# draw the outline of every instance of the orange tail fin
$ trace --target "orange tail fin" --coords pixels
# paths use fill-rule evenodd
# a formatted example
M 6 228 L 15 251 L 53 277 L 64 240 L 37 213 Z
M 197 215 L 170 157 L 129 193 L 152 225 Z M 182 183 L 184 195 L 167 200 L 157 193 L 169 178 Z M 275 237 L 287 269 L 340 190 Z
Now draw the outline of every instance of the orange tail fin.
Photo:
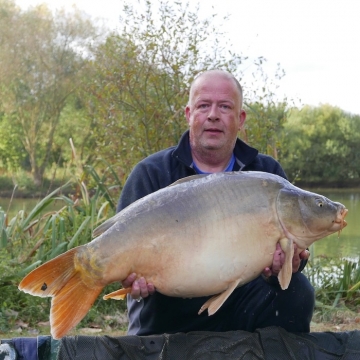
M 81 273 L 74 268 L 74 257 L 77 251 L 76 247 L 42 265 L 31 272 L 20 282 L 19 289 L 32 295 L 44 297 L 53 296 L 50 314 L 51 335 L 54 339 L 58 339 L 62 337 L 82 320 L 102 290 L 103 286 L 97 286 L 93 285 L 90 287 L 82 281 Z

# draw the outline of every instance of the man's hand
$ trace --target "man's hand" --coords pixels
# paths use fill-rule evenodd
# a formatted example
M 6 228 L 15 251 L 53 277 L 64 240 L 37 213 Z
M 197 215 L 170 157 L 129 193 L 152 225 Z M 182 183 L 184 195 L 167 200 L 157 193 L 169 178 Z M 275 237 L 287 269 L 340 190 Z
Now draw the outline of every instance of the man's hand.
M 271 267 L 266 267 L 262 273 L 264 277 L 276 276 L 278 275 L 284 263 L 285 259 L 285 255 L 279 243 L 276 244 L 276 249 L 273 256 L 273 262 Z M 294 273 L 298 271 L 300 266 L 301 260 L 305 260 L 309 258 L 310 254 L 311 253 L 307 250 L 298 251 L 296 244 L 294 244 L 294 254 L 292 262 L 293 272 Z
M 141 277 L 137 279 L 137 277 L 136 273 L 131 273 L 126 279 L 122 281 L 122 286 L 125 288 L 131 287 L 132 289 L 130 293 L 130 295 L 133 299 L 137 300 L 141 300 L 141 298 L 145 298 L 151 295 L 155 292 L 155 288 L 153 284 L 151 283 L 146 283 L 145 277 Z

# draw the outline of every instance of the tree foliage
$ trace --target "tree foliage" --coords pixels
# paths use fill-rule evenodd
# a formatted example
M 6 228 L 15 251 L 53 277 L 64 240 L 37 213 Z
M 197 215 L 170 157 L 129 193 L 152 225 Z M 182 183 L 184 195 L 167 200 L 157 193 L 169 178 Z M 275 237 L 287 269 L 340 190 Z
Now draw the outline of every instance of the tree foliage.
M 284 126 L 284 153 L 282 156 L 282 163 L 291 179 L 297 179 L 308 182 L 338 182 L 360 178 L 360 116 L 349 114 L 336 107 L 328 105 L 323 105 L 319 107 L 314 107 L 306 106 L 301 109 L 292 109 L 287 121 Z
M 20 140 L 13 130 L 12 125 L 11 116 L 4 113 L 0 115 L 0 168 L 5 168 L 9 171 L 13 172 L 17 171 L 21 167 L 26 168 L 26 155 L 25 150 Z
M 241 66 L 246 57 L 230 52 L 231 46 L 224 41 L 223 34 L 216 28 L 211 19 L 200 19 L 198 8 L 193 10 L 179 2 L 171 3 L 159 0 L 158 2 L 150 1 L 141 1 L 141 11 L 132 6 L 125 4 L 121 21 L 122 29 L 108 37 L 106 42 L 97 49 L 95 59 L 82 97 L 86 102 L 90 118 L 97 122 L 96 130 L 97 152 L 111 162 L 119 164 L 120 172 L 127 174 L 136 162 L 150 154 L 166 147 L 176 144 L 180 136 L 187 126 L 183 112 L 188 99 L 188 88 L 195 76 L 204 70 L 218 68 L 226 69 L 241 79 Z
M 35 184 L 40 185 L 53 147 L 55 134 L 60 122 L 60 115 L 65 106 L 68 97 L 78 85 L 77 77 L 86 60 L 82 53 L 86 47 L 86 43 L 95 33 L 91 23 L 82 17 L 80 12 L 67 13 L 62 9 L 54 16 L 45 5 L 40 5 L 24 12 L 17 8 L 11 0 L 2 0 L 0 4 L 0 80 L 1 84 L 0 93 L 0 106 L 9 116 L 2 119 L 21 143 L 27 154 Z
M 287 104 L 285 101 L 280 103 L 268 102 L 258 102 L 246 104 L 247 117 L 245 129 L 243 131 L 243 139 L 261 152 L 272 156 L 278 160 L 279 158 L 279 153 L 282 147 L 282 129 L 287 120 Z

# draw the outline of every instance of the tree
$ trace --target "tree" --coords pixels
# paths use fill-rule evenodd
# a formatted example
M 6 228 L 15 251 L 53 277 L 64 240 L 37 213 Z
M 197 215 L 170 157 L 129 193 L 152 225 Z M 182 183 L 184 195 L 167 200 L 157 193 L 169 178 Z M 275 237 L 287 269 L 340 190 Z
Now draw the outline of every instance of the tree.
M 13 131 L 11 125 L 12 121 L 4 113 L 0 115 L 0 168 L 5 168 L 13 172 L 24 166 L 24 164 L 26 161 L 26 153 L 19 139 Z
M 28 156 L 35 185 L 40 185 L 50 156 L 54 141 L 54 137 L 60 121 L 60 115 L 66 104 L 67 99 L 74 91 L 79 83 L 78 79 L 80 72 L 87 60 L 84 54 L 87 43 L 95 34 L 94 28 L 88 19 L 82 17 L 79 11 L 68 13 L 62 10 L 53 15 L 45 5 L 41 5 L 24 12 L 17 8 L 12 0 L 0 0 L 0 70 L 0 106 L 7 115 L 6 119 L 12 119 L 8 125 L 20 141 Z
M 243 133 L 244 140 L 256 148 L 261 152 L 272 156 L 278 160 L 282 145 L 282 129 L 287 120 L 287 104 L 285 101 L 281 103 L 265 102 L 246 103 L 245 107 L 247 112 L 247 119 Z
M 301 110 L 297 109 L 292 109 L 287 122 L 284 126 L 284 142 L 283 147 L 284 151 L 281 161 L 291 180 L 297 179 L 310 183 L 333 182 L 339 184 L 356 179 L 360 178 L 360 116 L 349 114 L 336 107 L 328 105 L 323 105 L 319 107 L 304 106 Z
M 176 144 L 181 134 L 187 126 L 184 116 L 184 108 L 187 102 L 189 85 L 196 75 L 205 70 L 217 68 L 227 69 L 241 80 L 241 66 L 246 58 L 231 51 L 231 44 L 226 43 L 226 38 L 210 19 L 199 19 L 199 7 L 193 11 L 181 2 L 151 1 L 140 1 L 142 6 L 140 11 L 129 5 L 124 5 L 124 15 L 120 23 L 124 26 L 119 33 L 114 33 L 108 37 L 106 42 L 97 49 L 90 76 L 82 96 L 86 101 L 89 117 L 97 122 L 96 130 L 97 152 L 111 162 L 119 164 L 119 172 L 126 175 L 136 162 L 148 155 L 165 147 Z

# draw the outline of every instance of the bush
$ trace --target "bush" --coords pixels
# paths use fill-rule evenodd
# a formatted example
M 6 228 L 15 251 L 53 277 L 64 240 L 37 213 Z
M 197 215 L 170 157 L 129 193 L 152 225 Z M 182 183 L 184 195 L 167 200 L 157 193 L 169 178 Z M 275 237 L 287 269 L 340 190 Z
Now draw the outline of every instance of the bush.
M 5 191 L 4 190 L 8 191 L 12 191 L 14 188 L 15 184 L 13 182 L 12 178 L 7 176 L 0 176 L 0 187 L 1 191 Z

